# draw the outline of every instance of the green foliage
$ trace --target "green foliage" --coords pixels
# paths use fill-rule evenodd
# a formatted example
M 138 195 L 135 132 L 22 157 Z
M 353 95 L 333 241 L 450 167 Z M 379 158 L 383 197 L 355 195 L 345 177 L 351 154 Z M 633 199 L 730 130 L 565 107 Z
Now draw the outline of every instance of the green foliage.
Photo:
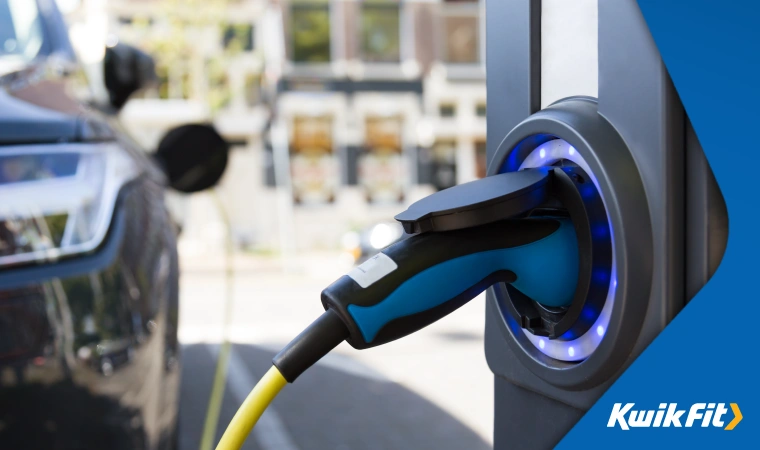
M 132 27 L 137 30 L 142 37 L 142 41 L 138 44 L 156 58 L 156 69 L 159 80 L 159 98 L 168 98 L 179 95 L 187 99 L 199 99 L 205 101 L 213 112 L 227 105 L 231 98 L 226 72 L 226 59 L 250 48 L 253 32 L 252 27 L 247 24 L 228 24 L 225 10 L 232 0 L 159 0 L 161 13 L 153 22 L 137 16 L 132 22 Z M 209 30 L 216 30 L 219 41 L 225 43 L 223 52 L 209 59 L 198 44 L 198 35 Z M 202 92 L 193 91 L 193 86 L 206 84 Z M 169 83 L 175 83 L 172 89 Z M 227 34 L 230 30 L 229 40 Z
M 238 53 L 253 50 L 253 28 L 251 24 L 228 24 L 223 31 L 223 40 L 225 51 L 232 53 Z
M 224 61 L 220 58 L 210 58 L 206 64 L 206 68 L 208 83 L 208 102 L 212 111 L 216 111 L 227 106 L 230 102 L 232 97 L 229 86 L 227 73 Z

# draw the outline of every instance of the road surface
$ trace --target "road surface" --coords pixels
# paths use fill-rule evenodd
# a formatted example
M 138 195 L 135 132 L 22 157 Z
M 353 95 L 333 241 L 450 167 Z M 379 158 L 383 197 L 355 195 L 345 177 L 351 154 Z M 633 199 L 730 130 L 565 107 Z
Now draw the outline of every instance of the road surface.
M 378 348 L 358 351 L 344 343 L 281 393 L 245 445 L 251 449 L 353 450 L 396 449 L 491 449 L 493 380 L 483 353 L 484 299 L 482 295 L 455 313 L 414 335 Z M 337 254 L 325 253 L 298 257 L 295 272 L 285 273 L 279 259 L 238 254 L 234 260 L 235 271 L 232 281 L 232 320 L 227 328 L 223 327 L 227 288 L 223 255 L 182 255 L 180 339 L 183 343 L 183 379 L 181 397 L 180 448 L 186 450 L 197 449 L 201 438 L 218 353 L 225 329 L 233 345 L 217 433 L 217 440 L 245 396 L 269 367 L 272 356 L 323 311 L 319 299 L 320 291 L 348 269 Z

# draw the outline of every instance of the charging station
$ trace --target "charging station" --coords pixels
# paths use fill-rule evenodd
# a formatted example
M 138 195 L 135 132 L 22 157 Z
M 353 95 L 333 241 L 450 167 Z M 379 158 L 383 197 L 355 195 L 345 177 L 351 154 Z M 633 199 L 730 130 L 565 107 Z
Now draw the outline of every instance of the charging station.
M 567 162 L 581 172 L 573 180 L 587 184 L 590 198 L 585 202 L 594 254 L 580 254 L 581 264 L 592 270 L 585 296 L 561 307 L 537 304 L 503 282 L 493 286 L 487 292 L 486 357 L 495 378 L 494 448 L 549 448 L 558 442 L 709 279 L 720 263 L 727 241 L 727 214 L 723 198 L 635 0 L 582 2 L 588 14 L 561 31 L 562 21 L 548 20 L 544 13 L 557 17 L 558 2 L 547 0 L 490 0 L 486 1 L 488 97 L 488 176 L 532 168 L 564 166 Z M 559 100 L 542 98 L 542 82 L 554 83 L 564 75 L 556 63 L 557 41 L 541 41 L 580 29 L 590 37 L 596 68 L 578 86 L 594 85 L 595 95 L 574 91 Z M 567 73 L 577 75 L 577 64 L 588 64 L 587 59 L 565 60 Z
M 275 395 L 344 340 L 357 349 L 367 349 L 403 338 L 448 315 L 487 289 L 485 353 L 494 376 L 494 448 L 550 448 L 557 444 L 620 375 L 683 308 L 716 271 L 727 245 L 728 225 L 726 205 L 697 138 L 635 0 L 489 0 L 487 10 L 488 165 L 486 178 L 444 189 L 414 203 L 396 216 L 409 236 L 389 246 L 324 289 L 321 298 L 325 312 L 281 350 L 228 427 L 217 448 L 237 450 Z

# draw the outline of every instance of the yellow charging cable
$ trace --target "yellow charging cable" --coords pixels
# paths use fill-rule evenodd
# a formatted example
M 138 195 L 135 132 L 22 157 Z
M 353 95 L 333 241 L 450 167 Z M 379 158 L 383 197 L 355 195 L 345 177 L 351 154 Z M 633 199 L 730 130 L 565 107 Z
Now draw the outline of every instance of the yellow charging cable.
M 277 395 L 287 383 L 286 380 L 277 368 L 273 366 L 256 385 L 247 397 L 233 418 L 223 435 L 218 445 L 215 450 L 239 450 L 263 413 Z
M 299 375 L 314 364 L 323 356 L 346 339 L 348 335 L 348 330 L 339 317 L 333 310 L 329 310 L 324 313 L 276 355 L 273 360 L 273 365 L 251 391 L 228 426 L 215 450 L 239 450 L 263 413 L 286 384 L 294 382 Z
M 233 287 L 235 274 L 234 261 L 234 247 L 232 239 L 232 231 L 231 222 L 225 206 L 217 190 L 212 188 L 211 195 L 220 217 L 225 226 L 226 233 L 225 238 L 225 303 L 223 324 L 224 336 L 218 355 L 215 373 L 206 414 L 199 450 L 212 450 L 223 400 L 227 373 L 227 367 L 231 349 L 231 344 L 228 337 L 228 331 L 231 325 L 233 316 L 233 304 L 234 298 Z

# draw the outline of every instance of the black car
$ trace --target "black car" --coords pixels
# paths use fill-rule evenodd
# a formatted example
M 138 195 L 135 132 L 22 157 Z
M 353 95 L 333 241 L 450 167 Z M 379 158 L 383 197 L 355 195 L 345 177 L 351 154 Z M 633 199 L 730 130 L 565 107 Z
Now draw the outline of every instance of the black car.
M 152 58 L 131 47 L 119 45 L 104 50 L 100 81 L 87 76 L 72 50 L 65 25 L 53 0 L 0 0 L 0 449 L 153 449 L 175 447 L 178 410 L 179 362 L 177 334 L 178 314 L 178 264 L 175 227 L 163 201 L 167 185 L 187 193 L 213 186 L 221 176 L 226 165 L 228 145 L 209 125 L 187 125 L 170 131 L 153 154 L 147 154 L 128 138 L 114 117 L 129 96 L 154 80 Z M 97 99 L 98 84 L 106 99 Z

